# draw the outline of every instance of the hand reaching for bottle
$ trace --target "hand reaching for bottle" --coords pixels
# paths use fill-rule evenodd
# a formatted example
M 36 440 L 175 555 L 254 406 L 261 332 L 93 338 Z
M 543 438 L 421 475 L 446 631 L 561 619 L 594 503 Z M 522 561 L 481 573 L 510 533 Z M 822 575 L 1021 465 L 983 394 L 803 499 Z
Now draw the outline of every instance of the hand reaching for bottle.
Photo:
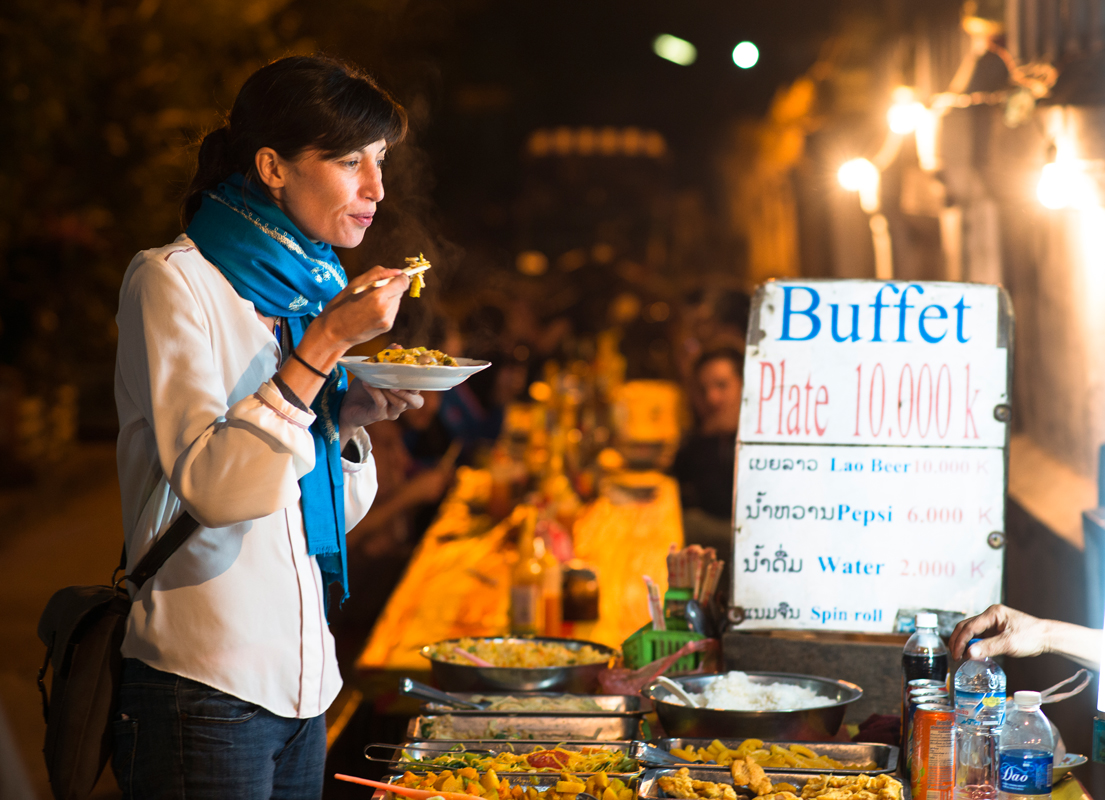
M 971 646 L 965 656 L 973 658 L 990 657 L 1003 654 L 1018 657 L 1033 656 L 1048 652 L 1058 653 L 1095 669 L 1100 666 L 1102 631 L 1054 620 L 1044 620 L 996 603 L 980 614 L 962 621 L 955 628 L 949 641 L 949 648 L 954 659 L 962 658 L 970 640 L 976 637 L 983 640 Z

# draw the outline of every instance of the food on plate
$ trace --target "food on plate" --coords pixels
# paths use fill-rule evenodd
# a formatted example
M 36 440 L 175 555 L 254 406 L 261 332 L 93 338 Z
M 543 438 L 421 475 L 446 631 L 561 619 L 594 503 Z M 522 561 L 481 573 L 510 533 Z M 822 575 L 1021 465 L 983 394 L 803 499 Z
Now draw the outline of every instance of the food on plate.
M 688 800 L 737 800 L 736 792 L 733 787 L 727 784 L 691 779 L 688 768 L 681 768 L 673 775 L 666 775 L 658 778 L 658 782 L 662 790 L 672 797 Z
M 552 786 L 542 789 L 532 783 L 537 781 L 537 777 L 524 779 L 513 783 L 507 778 L 500 779 L 494 770 L 489 770 L 481 775 L 475 768 L 467 767 L 456 771 L 448 770 L 438 773 L 420 773 L 406 772 L 395 782 L 402 786 L 433 791 L 466 793 L 492 800 L 570 800 L 579 794 L 585 792 L 601 800 L 633 800 L 635 792 L 626 783 L 603 772 L 599 772 L 585 778 L 569 773 L 562 773 Z M 388 800 L 396 800 L 395 795 L 388 793 Z
M 449 751 L 432 758 L 413 757 L 404 751 L 400 759 L 402 766 L 414 765 L 453 770 L 468 768 L 484 771 L 491 769 L 500 772 L 558 772 L 567 771 L 575 773 L 610 772 L 621 773 L 636 772 L 639 768 L 638 762 L 621 750 L 592 747 L 584 747 L 577 750 L 569 750 L 559 746 L 551 749 L 536 748 L 528 752 L 508 752 L 494 753 L 466 751 L 463 745 L 458 745 Z
M 692 762 L 713 763 L 725 766 L 745 757 L 749 757 L 762 767 L 810 769 L 874 769 L 877 765 L 873 762 L 845 763 L 820 754 L 802 744 L 792 744 L 786 747 L 776 744 L 765 744 L 762 740 L 750 738 L 745 740 L 735 749 L 729 748 L 716 739 L 704 748 L 672 748 L 672 754 Z
M 837 701 L 833 698 L 826 697 L 804 687 L 785 683 L 754 683 L 745 672 L 731 671 L 708 682 L 705 686 L 700 703 L 703 708 L 740 711 L 775 711 L 807 709 L 830 705 Z M 674 696 L 670 696 L 664 701 L 679 705 L 684 704 Z
M 471 666 L 471 661 L 455 651 L 458 647 L 497 667 L 528 668 L 537 668 L 571 666 L 605 662 L 609 659 L 609 655 L 588 645 L 573 649 L 557 643 L 537 641 L 495 641 L 483 639 L 464 638 L 456 642 L 441 642 L 429 648 L 429 657 L 435 660 Z
M 900 782 L 886 773 L 872 776 L 866 775 L 845 776 L 835 775 L 820 775 L 810 779 L 801 790 L 801 800 L 879 800 L 902 800 L 903 788 Z
M 416 347 L 400 349 L 383 349 L 376 356 L 368 358 L 367 361 L 377 363 L 388 363 L 430 366 L 458 366 L 456 359 L 438 350 L 430 350 L 424 347 Z
M 425 285 L 424 271 L 415 274 L 411 276 L 411 284 L 409 290 L 409 295 L 416 298 L 420 296 L 421 290 Z M 431 267 L 431 264 L 424 257 L 420 251 L 418 258 L 410 257 L 404 258 L 408 265 L 408 269 L 420 267 Z
M 758 797 L 774 791 L 771 780 L 767 778 L 763 768 L 748 756 L 734 760 L 729 767 L 734 786 L 749 786 Z

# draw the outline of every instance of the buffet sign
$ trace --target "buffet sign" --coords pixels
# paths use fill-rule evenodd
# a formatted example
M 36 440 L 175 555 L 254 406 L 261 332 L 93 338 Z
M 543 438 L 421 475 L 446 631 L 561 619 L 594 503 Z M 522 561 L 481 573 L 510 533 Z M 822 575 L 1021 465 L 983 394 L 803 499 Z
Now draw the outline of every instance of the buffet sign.
M 1012 319 L 1008 297 L 1000 287 L 957 283 L 809 280 L 784 280 L 764 284 L 754 297 L 750 321 L 737 452 L 732 606 L 729 617 L 742 629 L 788 629 L 893 632 L 897 617 L 924 608 L 975 614 L 1001 598 Z

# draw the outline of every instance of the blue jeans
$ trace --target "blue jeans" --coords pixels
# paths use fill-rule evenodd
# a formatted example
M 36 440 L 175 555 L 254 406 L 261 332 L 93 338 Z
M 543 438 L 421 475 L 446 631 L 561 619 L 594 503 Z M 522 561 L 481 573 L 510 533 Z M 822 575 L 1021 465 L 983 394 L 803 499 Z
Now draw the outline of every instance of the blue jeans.
M 288 719 L 193 680 L 160 671 L 134 659 L 125 659 L 118 711 L 113 722 L 114 744 L 112 767 L 124 798 L 164 798 L 168 800 L 202 800 L 214 798 L 313 800 L 321 797 L 326 753 L 325 715 L 309 719 Z

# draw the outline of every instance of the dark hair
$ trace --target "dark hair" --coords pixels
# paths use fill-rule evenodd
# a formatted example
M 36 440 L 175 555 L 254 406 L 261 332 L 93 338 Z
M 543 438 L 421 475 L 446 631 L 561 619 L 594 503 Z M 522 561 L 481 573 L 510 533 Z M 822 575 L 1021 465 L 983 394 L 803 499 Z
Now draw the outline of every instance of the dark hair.
M 730 362 L 737 377 L 743 380 L 744 355 L 734 347 L 719 347 L 707 351 L 701 354 L 695 363 L 694 370 L 696 376 L 704 366 L 711 361 L 720 360 L 726 360 Z
M 315 55 L 286 57 L 270 63 L 252 74 L 241 87 L 225 125 L 205 135 L 199 150 L 197 169 L 182 203 L 182 222 L 186 227 L 198 209 L 204 192 L 213 189 L 236 171 L 242 173 L 248 181 L 259 182 L 254 159 L 259 148 L 272 147 L 282 158 L 293 159 L 309 148 L 316 148 L 327 158 L 344 155 L 382 139 L 390 145 L 402 140 L 407 130 L 407 112 L 364 71 L 333 58 Z

